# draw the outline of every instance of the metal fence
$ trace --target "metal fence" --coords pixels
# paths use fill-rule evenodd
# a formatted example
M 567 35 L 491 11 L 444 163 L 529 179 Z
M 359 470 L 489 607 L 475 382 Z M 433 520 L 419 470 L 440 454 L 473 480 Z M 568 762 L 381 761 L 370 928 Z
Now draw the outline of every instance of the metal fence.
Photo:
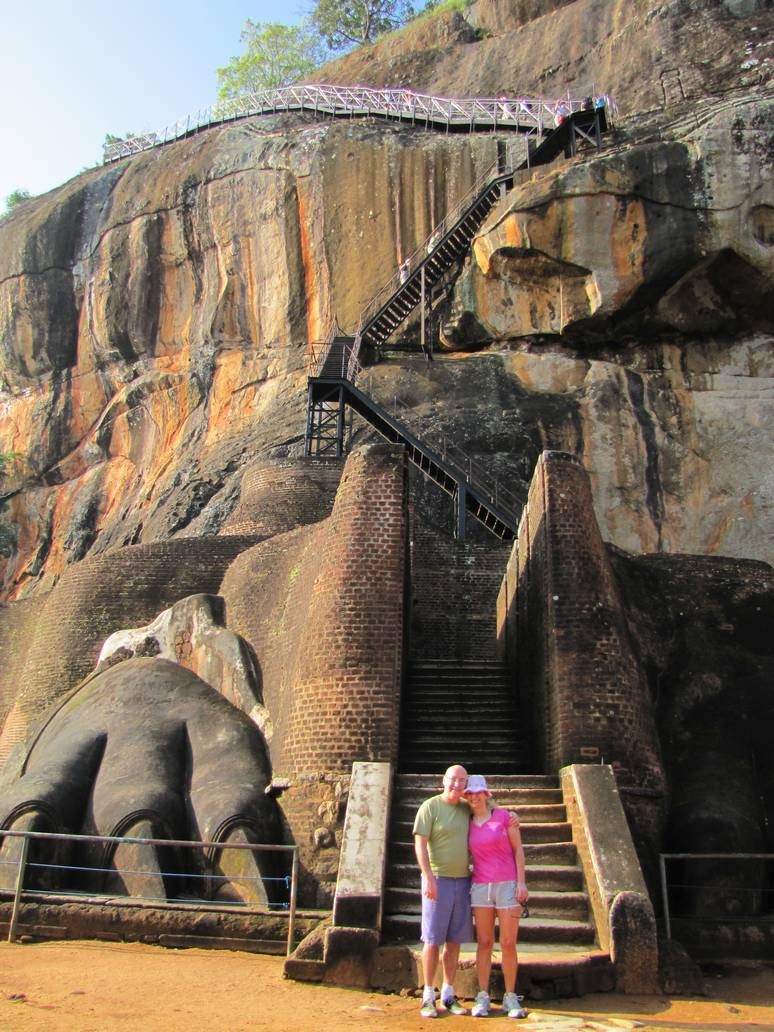
M 105 144 L 103 160 L 107 163 L 165 144 L 210 127 L 257 115 L 302 111 L 325 117 L 375 117 L 447 129 L 501 129 L 540 134 L 554 126 L 557 115 L 568 114 L 581 108 L 585 98 L 567 94 L 555 100 L 529 96 L 486 98 L 452 98 L 421 94 L 410 90 L 317 84 L 299 84 L 255 92 L 199 110 L 158 130 L 133 135 Z
M 187 906 L 229 913 L 261 914 L 271 909 L 273 914 L 288 914 L 287 955 L 293 950 L 298 879 L 298 847 L 294 845 L 235 843 L 131 837 L 97 836 L 25 831 L 0 830 L 0 845 L 5 838 L 21 839 L 18 860 L 0 860 L 0 866 L 12 866 L 17 869 L 8 937 L 9 943 L 15 940 L 21 902 L 55 898 L 59 902 L 108 903 L 112 906 L 126 906 L 170 904 L 183 908 Z M 82 845 L 126 845 L 202 851 L 246 850 L 255 853 L 272 852 L 291 855 L 291 869 L 287 875 L 267 876 L 263 874 L 230 876 L 209 871 L 201 873 L 192 869 L 165 871 L 120 870 L 115 868 L 82 863 L 46 863 L 39 859 L 30 860 L 30 844 L 38 841 Z M 75 891 L 71 888 L 42 890 L 24 886 L 26 881 L 32 881 L 32 871 L 39 877 L 45 872 L 58 872 L 63 878 L 81 882 L 90 876 L 131 876 L 134 881 L 146 878 L 163 878 L 165 883 L 195 885 L 232 882 L 275 883 L 272 895 L 279 896 L 275 889 L 282 883 L 287 897 L 278 901 L 255 904 L 226 903 L 206 900 L 203 894 L 188 893 L 184 896 L 151 897 L 135 892 L 130 896 L 122 896 L 116 892 Z
M 770 920 L 774 919 L 774 880 L 767 885 L 766 879 L 758 877 L 755 885 L 744 884 L 740 875 L 737 881 L 729 882 L 725 875 L 722 883 L 698 880 L 695 875 L 690 882 L 668 882 L 667 871 L 667 861 L 684 861 L 697 862 L 704 861 L 745 862 L 756 861 L 764 863 L 774 861 L 774 853 L 674 853 L 658 855 L 664 923 L 666 938 L 671 939 L 671 925 L 673 918 L 718 922 L 741 919 L 752 920 L 764 915 Z M 750 904 L 741 906 L 736 913 L 726 909 L 717 909 L 715 913 L 686 915 L 675 913 L 670 903 L 670 890 L 690 893 L 695 899 L 701 899 L 702 894 L 711 895 L 711 899 L 738 899 L 745 895 Z M 758 906 L 753 906 L 756 899 L 760 902 Z

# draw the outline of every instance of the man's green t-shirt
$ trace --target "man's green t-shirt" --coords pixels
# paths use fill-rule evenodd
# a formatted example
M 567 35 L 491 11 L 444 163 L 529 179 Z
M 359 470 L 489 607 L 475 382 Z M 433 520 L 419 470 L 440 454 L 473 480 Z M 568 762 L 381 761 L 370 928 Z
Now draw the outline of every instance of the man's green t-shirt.
M 470 814 L 467 804 L 461 802 L 455 805 L 445 802 L 440 794 L 425 801 L 418 810 L 413 829 L 413 834 L 427 837 L 431 869 L 436 876 L 447 877 L 465 877 L 469 875 L 468 837 Z

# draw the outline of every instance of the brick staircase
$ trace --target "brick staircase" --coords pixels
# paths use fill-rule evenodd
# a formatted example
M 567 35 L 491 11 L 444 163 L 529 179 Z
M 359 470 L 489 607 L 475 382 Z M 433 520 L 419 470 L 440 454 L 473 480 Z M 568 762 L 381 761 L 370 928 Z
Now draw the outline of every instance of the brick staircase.
M 408 669 L 401 718 L 399 771 L 434 775 L 437 785 L 439 773 L 454 763 L 461 763 L 471 772 L 501 773 L 528 770 L 530 766 L 529 745 L 519 728 L 513 692 L 505 666 L 497 661 L 430 660 L 413 662 Z
M 594 947 L 594 926 L 590 917 L 588 900 L 557 778 L 547 776 L 490 774 L 488 780 L 496 805 L 515 810 L 520 816 L 527 869 L 530 917 L 522 923 L 519 937 L 522 944 L 568 945 Z M 441 778 L 437 775 L 403 773 L 396 776 L 393 798 L 383 929 L 384 939 L 417 942 L 419 938 L 421 907 L 419 873 L 413 850 L 412 827 L 417 808 L 422 801 L 439 790 Z

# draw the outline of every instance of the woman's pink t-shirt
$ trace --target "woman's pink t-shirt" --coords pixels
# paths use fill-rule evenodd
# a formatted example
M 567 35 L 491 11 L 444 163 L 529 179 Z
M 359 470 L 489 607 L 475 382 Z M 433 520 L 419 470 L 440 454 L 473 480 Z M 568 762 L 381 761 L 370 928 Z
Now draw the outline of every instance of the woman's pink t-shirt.
M 509 814 L 505 809 L 494 809 L 484 824 L 479 825 L 471 818 L 469 830 L 468 843 L 473 862 L 472 882 L 477 883 L 501 882 L 517 879 L 515 858 L 508 834 Z

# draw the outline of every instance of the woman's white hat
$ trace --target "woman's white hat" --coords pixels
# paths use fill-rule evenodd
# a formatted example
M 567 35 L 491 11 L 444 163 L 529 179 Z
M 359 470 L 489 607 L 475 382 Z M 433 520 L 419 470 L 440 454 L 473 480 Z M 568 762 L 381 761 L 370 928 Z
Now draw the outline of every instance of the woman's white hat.
M 491 796 L 491 792 L 489 791 L 485 777 L 481 775 L 469 775 L 465 791 L 465 793 L 484 792 L 489 796 Z

